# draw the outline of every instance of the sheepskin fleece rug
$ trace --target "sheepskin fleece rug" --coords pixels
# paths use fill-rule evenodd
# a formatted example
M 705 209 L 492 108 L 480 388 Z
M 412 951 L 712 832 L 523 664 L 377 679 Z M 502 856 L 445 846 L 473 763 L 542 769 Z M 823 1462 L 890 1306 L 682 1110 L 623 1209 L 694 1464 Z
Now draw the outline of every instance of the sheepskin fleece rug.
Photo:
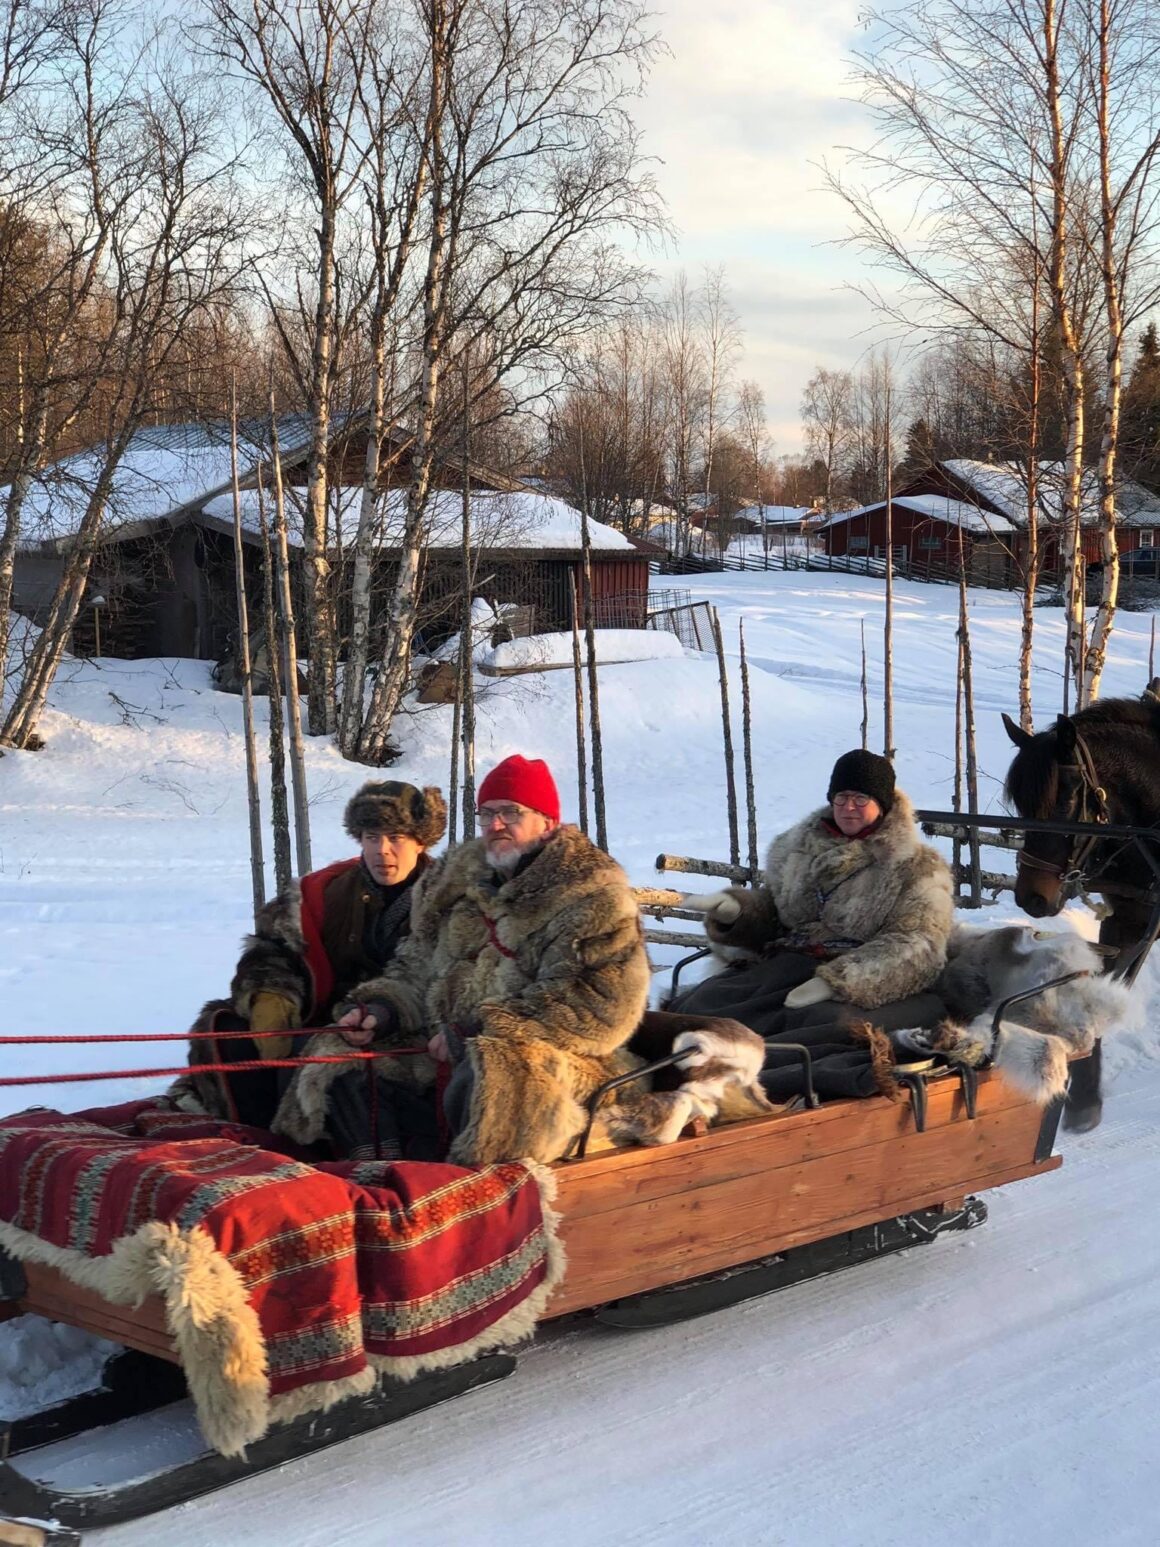
M 1019 1090 L 1042 1105 L 1062 1096 L 1067 1089 L 1069 1060 L 1090 1053 L 1096 1040 L 1112 1032 L 1126 1018 L 1129 990 L 1105 973 L 1101 953 L 1075 933 L 1039 931 L 1030 926 L 1018 924 L 989 929 L 957 925 L 952 935 L 948 962 L 935 987 L 951 1013 L 936 1030 L 913 1030 L 895 1034 L 898 1044 L 919 1054 L 936 1051 L 955 1062 L 978 1065 L 988 1060 Z M 1072 979 L 1007 1008 L 996 1032 L 993 1023 L 997 1007 L 1011 997 L 1069 975 Z
M 171 1110 L 156 1102 L 137 1102 L 68 1115 L 40 1108 L 0 1121 L 0 1245 L 23 1261 L 46 1263 L 117 1305 L 138 1306 L 148 1296 L 160 1296 L 207 1442 L 227 1457 L 239 1454 L 274 1424 L 373 1388 L 379 1372 L 406 1380 L 528 1337 L 564 1271 L 550 1203 L 551 1175 L 516 1162 L 469 1170 L 439 1163 L 307 1163 L 289 1146 L 258 1130 Z

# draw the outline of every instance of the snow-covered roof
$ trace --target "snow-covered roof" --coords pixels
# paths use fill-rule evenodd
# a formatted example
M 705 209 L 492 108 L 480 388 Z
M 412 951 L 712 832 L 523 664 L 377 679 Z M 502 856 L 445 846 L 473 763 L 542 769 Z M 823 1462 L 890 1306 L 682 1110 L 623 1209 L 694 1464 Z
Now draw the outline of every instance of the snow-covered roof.
M 558 498 L 530 492 L 499 493 L 480 491 L 471 495 L 472 546 L 499 549 L 528 549 L 579 552 L 582 546 L 580 513 Z M 428 509 L 429 535 L 427 547 L 459 550 L 462 543 L 462 494 L 457 491 L 446 490 L 433 492 Z M 396 547 L 402 539 L 406 506 L 406 491 L 393 489 L 380 496 L 377 517 L 376 545 L 387 548 Z M 346 486 L 333 489 L 331 503 L 342 546 L 350 546 L 356 537 L 362 501 L 362 488 Z M 588 522 L 592 550 L 635 552 L 633 545 L 623 534 L 601 522 Z M 204 515 L 212 521 L 231 526 L 234 518 L 232 493 L 213 498 L 204 507 Z M 287 523 L 292 544 L 302 546 L 301 491 L 288 491 L 299 498 L 287 499 Z M 254 533 L 260 529 L 257 490 L 241 491 L 242 526 Z
M 134 523 L 165 516 L 229 485 L 232 476 L 229 425 L 177 424 L 145 427 L 134 434 L 116 470 L 101 528 L 106 535 Z M 105 459 L 104 447 L 94 447 L 49 465 L 36 476 L 22 509 L 21 548 L 30 548 L 71 536 L 78 530 Z M 309 444 L 310 426 L 307 417 L 294 415 L 278 422 L 282 454 L 293 455 Z M 239 426 L 239 467 L 244 474 L 260 456 L 268 426 Z
M 1014 530 L 1013 524 L 1003 517 L 980 510 L 977 506 L 936 494 L 918 494 L 892 497 L 891 505 L 978 535 L 1007 535 Z M 827 523 L 830 528 L 871 512 L 884 509 L 886 501 L 878 501 L 871 504 L 834 514 Z
M 800 525 L 816 513 L 810 507 L 798 507 L 774 504 L 753 504 L 742 507 L 736 514 L 768 526 Z
M 1000 512 L 1017 528 L 1025 530 L 1027 523 L 1027 485 L 1025 468 L 1013 463 L 995 464 L 969 459 L 949 459 L 940 464 L 945 471 Z M 1134 480 L 1121 478 L 1117 480 L 1116 497 L 1117 517 L 1125 525 L 1135 527 L 1160 526 L 1160 499 Z M 1039 509 L 1047 520 L 1058 520 L 1062 517 L 1067 470 L 1063 461 L 1039 463 L 1037 488 Z M 1099 518 L 1098 474 L 1091 468 L 1084 470 L 1081 489 L 1081 523 L 1094 524 Z

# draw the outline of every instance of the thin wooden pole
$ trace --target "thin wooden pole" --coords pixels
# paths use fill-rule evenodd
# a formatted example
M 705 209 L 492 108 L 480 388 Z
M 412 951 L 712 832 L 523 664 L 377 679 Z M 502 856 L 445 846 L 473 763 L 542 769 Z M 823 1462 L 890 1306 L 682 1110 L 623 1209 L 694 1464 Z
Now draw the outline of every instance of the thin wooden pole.
M 263 845 L 256 740 L 254 719 L 248 612 L 245 590 L 245 563 L 242 529 L 238 462 L 236 386 L 231 382 L 230 405 L 231 431 L 231 480 L 233 500 L 234 557 L 238 636 L 238 653 L 241 671 L 253 905 L 255 921 L 265 902 Z
M 865 617 L 860 620 L 861 652 L 861 687 L 862 709 L 861 732 L 861 746 L 863 750 L 868 749 L 869 709 L 868 704 L 868 679 L 865 631 Z
M 448 845 L 454 847 L 458 840 L 459 796 L 459 778 L 461 754 L 461 715 L 464 673 L 464 661 L 467 648 L 467 636 L 461 626 L 456 662 L 448 799 Z M 468 840 L 472 835 L 469 828 L 464 834 L 464 841 Z
M 748 862 L 755 885 L 758 879 L 759 859 L 752 740 L 752 723 L 750 681 L 744 635 L 743 620 L 739 620 L 739 633 L 742 690 L 743 752 L 746 800 Z
M 738 812 L 727 669 L 719 615 L 715 606 L 712 610 L 712 628 L 718 663 L 726 781 L 727 807 L 730 844 L 730 862 L 735 865 L 740 864 L 740 850 Z
M 590 535 L 586 498 L 581 513 L 585 627 L 589 707 L 591 730 L 591 759 L 593 782 L 593 797 L 597 846 L 607 850 L 607 835 L 601 728 L 592 589 Z
M 886 554 L 884 636 L 884 755 L 892 761 L 894 756 L 893 673 L 893 531 L 891 455 L 889 437 L 889 399 L 887 408 L 886 475 Z
M 1148 664 L 1148 684 L 1151 685 L 1154 679 L 1155 648 L 1156 640 L 1156 617 L 1153 612 L 1151 620 L 1150 642 Z
M 470 464 L 470 396 L 469 353 L 465 353 L 463 368 L 462 435 L 463 453 L 462 482 L 462 564 L 463 614 L 465 621 L 463 636 L 462 715 L 463 789 L 462 803 L 464 840 L 471 834 L 476 819 L 475 804 L 475 734 L 473 609 L 472 598 L 474 576 L 471 555 L 472 534 Z
M 965 751 L 965 765 L 968 812 L 973 815 L 978 814 L 978 779 L 971 648 L 965 565 L 962 556 L 962 539 L 960 530 L 960 615 L 959 628 L 962 651 L 962 667 Z M 969 835 L 971 907 L 982 906 L 980 847 L 978 829 L 972 828 Z
M 292 787 L 295 811 L 295 856 L 299 876 L 309 873 L 312 867 L 310 831 L 304 744 L 298 682 L 299 675 L 284 488 L 273 390 L 270 395 L 272 468 L 274 500 L 274 530 L 278 579 L 279 609 L 283 633 L 283 666 L 286 689 Z
M 963 644 L 961 632 L 956 628 L 957 651 L 955 691 L 955 751 L 952 808 L 956 813 L 962 811 L 963 784 Z M 962 873 L 962 840 L 957 836 L 952 839 L 952 867 L 956 900 L 959 896 Z
M 289 887 L 292 877 L 292 867 L 286 775 L 285 731 L 283 709 L 281 659 L 274 594 L 273 557 L 262 472 L 259 465 L 257 483 L 258 514 L 262 542 L 263 604 L 267 660 L 267 696 L 269 719 L 269 746 L 272 824 L 274 848 L 275 889 L 280 895 Z
M 581 831 L 587 836 L 588 830 L 588 774 L 585 737 L 583 676 L 579 628 L 580 602 L 576 574 L 572 572 L 572 629 L 577 761 L 578 799 L 578 820 Z

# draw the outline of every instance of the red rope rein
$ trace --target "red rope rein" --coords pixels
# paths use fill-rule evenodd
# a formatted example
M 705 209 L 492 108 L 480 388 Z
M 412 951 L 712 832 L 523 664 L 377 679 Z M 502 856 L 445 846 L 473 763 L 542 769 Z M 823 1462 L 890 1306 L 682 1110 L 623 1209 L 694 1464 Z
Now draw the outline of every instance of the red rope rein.
M 394 1047 L 383 1049 L 360 1050 L 353 1048 L 341 1054 L 318 1055 L 192 1064 L 168 1068 L 145 1068 L 0 1077 L 0 1087 L 11 1087 L 124 1079 L 173 1078 L 192 1073 L 242 1073 L 281 1068 L 298 1068 L 313 1064 L 343 1064 L 368 1063 L 382 1056 L 417 1056 L 426 1054 L 426 1047 Z M 113 1034 L 99 1035 L 0 1037 L 0 1045 L 114 1044 L 128 1042 L 189 1041 L 189 1032 L 133 1035 Z M 291 1034 L 277 1031 L 257 1032 L 239 1031 L 207 1034 L 217 1040 L 258 1039 Z

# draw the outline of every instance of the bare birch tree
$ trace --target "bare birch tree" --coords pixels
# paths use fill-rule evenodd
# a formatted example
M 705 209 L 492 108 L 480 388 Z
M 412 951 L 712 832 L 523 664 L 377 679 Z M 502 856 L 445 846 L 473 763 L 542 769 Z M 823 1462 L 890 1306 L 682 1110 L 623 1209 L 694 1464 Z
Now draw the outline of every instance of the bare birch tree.
M 1116 493 L 1126 331 L 1158 303 L 1155 233 L 1160 212 L 1156 162 L 1160 148 L 1160 113 L 1155 82 L 1160 29 L 1154 6 L 1142 0 L 1090 0 L 1084 13 L 1085 49 L 1092 123 L 1098 159 L 1099 215 L 1096 231 L 1081 232 L 1092 246 L 1098 232 L 1097 262 L 1102 283 L 1104 347 L 1103 418 L 1098 471 L 1100 552 L 1103 567 L 1101 593 L 1083 661 L 1082 697 L 1087 702 L 1097 698 L 1117 603 L 1119 578 Z
M 361 760 L 380 764 L 395 756 L 389 730 L 408 685 L 433 468 L 439 448 L 439 409 L 445 350 L 457 335 L 466 349 L 488 342 L 488 372 L 480 374 L 479 394 L 541 368 L 603 317 L 620 309 L 639 292 L 643 270 L 620 253 L 612 238 L 627 228 L 643 233 L 657 225 L 658 207 L 628 108 L 656 47 L 638 0 L 524 0 L 514 7 L 499 0 L 430 0 L 421 13 L 428 47 L 423 322 L 413 414 L 414 429 L 400 559 L 386 608 L 382 657 L 357 749 Z
M 60 579 L 0 732 L 0 740 L 19 746 L 34 744 L 36 727 L 82 602 L 107 511 L 115 501 L 117 472 L 136 431 L 147 421 L 178 345 L 195 319 L 227 293 L 236 278 L 242 219 L 236 192 L 234 163 L 225 151 L 218 91 L 167 48 L 165 36 L 145 33 L 134 47 L 123 47 L 127 12 L 107 0 L 84 0 L 70 15 L 55 101 L 65 101 L 64 123 L 85 145 L 59 198 L 74 202 L 75 218 L 61 223 L 86 235 L 79 284 L 71 272 L 63 290 L 65 313 L 87 316 L 84 382 L 72 401 L 84 400 L 103 433 L 81 484 L 67 491 L 67 537 Z M 25 486 L 16 499 L 26 501 L 35 475 L 34 447 L 30 443 Z M 43 488 L 45 508 L 61 508 L 60 487 Z M 47 396 L 36 409 L 33 443 L 47 420 Z M 76 326 L 61 339 L 60 349 L 77 350 Z
M 805 444 L 808 452 L 823 463 L 825 470 L 824 509 L 828 513 L 834 509 L 837 480 L 847 468 L 849 456 L 854 443 L 854 385 L 851 373 L 819 367 L 807 383 L 802 396 L 801 412 Z
M 342 218 L 358 189 L 367 147 L 360 84 L 374 73 L 373 58 L 382 38 L 382 0 L 206 0 L 211 21 L 203 36 L 207 45 L 261 95 L 277 131 L 270 143 L 283 151 L 286 179 L 305 193 L 306 206 L 315 221 L 316 252 L 308 273 L 297 272 L 297 305 L 308 317 L 308 361 L 303 371 L 302 388 L 312 428 L 304 532 L 308 586 L 306 625 L 309 638 L 308 714 L 311 733 L 322 734 L 335 728 L 337 664 L 336 602 L 331 571 L 328 513 L 331 432 L 340 360 L 340 239 Z M 272 315 L 291 360 L 296 352 L 267 283 Z

